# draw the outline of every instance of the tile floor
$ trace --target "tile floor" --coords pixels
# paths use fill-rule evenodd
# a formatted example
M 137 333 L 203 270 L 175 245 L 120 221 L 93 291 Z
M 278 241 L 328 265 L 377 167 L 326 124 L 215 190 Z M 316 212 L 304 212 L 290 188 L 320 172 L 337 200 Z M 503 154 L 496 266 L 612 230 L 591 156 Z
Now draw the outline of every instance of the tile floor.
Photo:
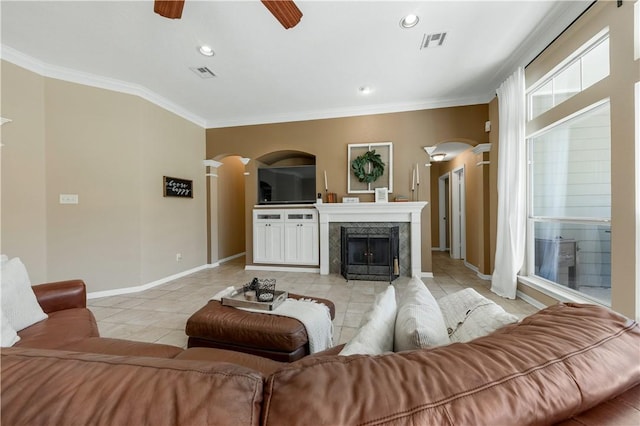
M 386 288 L 388 282 L 366 281 L 346 281 L 342 276 L 333 274 L 326 276 L 308 273 L 244 271 L 244 258 L 239 258 L 215 268 L 203 270 L 146 291 L 124 295 L 89 300 L 88 305 L 98 320 L 101 336 L 169 344 L 186 347 L 187 339 L 184 329 L 188 317 L 205 304 L 210 296 L 229 286 L 244 284 L 256 276 L 276 278 L 278 289 L 295 293 L 326 298 L 333 301 L 336 307 L 336 316 L 334 322 L 334 340 L 336 344 L 346 342 L 354 335 L 362 316 L 368 309 L 377 294 Z M 434 278 L 422 278 L 436 299 L 470 286 L 480 293 L 500 304 L 507 311 L 521 317 L 531 314 L 538 309 L 522 300 L 510 300 L 499 297 L 489 291 L 490 283 L 479 278 L 459 260 L 452 260 L 447 253 L 433 251 L 433 262 Z M 401 277 L 393 282 L 399 293 L 409 277 Z

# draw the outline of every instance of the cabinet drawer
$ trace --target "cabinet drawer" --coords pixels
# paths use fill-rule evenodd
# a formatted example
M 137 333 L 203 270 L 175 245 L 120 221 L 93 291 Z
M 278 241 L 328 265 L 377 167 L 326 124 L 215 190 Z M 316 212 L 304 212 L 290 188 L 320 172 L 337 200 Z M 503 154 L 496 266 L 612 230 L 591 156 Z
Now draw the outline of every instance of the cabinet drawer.
M 285 218 L 285 213 L 281 210 L 254 210 L 253 214 L 255 222 L 282 222 Z
M 307 221 L 311 220 L 311 221 L 315 219 L 315 215 L 314 215 L 310 213 L 288 213 L 286 217 L 287 222 L 288 221 Z

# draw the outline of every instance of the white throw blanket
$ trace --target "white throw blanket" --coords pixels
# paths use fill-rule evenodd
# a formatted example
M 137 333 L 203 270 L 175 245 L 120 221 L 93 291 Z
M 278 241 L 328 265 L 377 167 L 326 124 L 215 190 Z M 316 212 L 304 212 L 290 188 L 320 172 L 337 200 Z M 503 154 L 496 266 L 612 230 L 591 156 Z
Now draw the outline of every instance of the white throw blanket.
M 296 299 L 288 298 L 272 311 L 244 308 L 239 308 L 247 311 L 268 314 L 273 314 L 293 318 L 299 321 L 305 326 L 309 342 L 310 353 L 320 352 L 333 346 L 333 324 L 331 320 L 330 311 L 327 306 L 312 299 L 307 298 L 298 300 Z M 216 300 L 220 301 L 222 297 L 228 297 L 238 290 L 231 286 L 215 294 L 210 300 Z

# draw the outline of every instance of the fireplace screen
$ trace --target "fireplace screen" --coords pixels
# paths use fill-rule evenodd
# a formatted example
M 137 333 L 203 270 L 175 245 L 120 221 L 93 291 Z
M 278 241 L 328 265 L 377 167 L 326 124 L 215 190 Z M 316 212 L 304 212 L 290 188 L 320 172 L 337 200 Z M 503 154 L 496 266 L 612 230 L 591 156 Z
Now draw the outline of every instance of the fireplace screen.
M 346 279 L 367 280 L 387 280 L 391 282 L 399 276 L 399 229 L 396 225 L 392 227 L 341 227 L 341 273 Z

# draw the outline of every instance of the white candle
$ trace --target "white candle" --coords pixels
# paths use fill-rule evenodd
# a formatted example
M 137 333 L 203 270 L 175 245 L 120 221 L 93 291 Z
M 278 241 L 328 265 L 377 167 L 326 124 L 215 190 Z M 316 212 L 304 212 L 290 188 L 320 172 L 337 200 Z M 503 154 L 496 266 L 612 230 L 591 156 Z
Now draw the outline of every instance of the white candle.
M 414 191 L 415 189 L 415 182 L 416 176 L 415 169 L 412 169 L 412 186 L 411 190 Z
M 324 179 L 325 187 L 325 191 L 328 191 L 327 174 L 325 169 L 324 174 Z
M 416 163 L 416 183 L 418 186 L 420 182 L 419 181 L 419 163 Z

